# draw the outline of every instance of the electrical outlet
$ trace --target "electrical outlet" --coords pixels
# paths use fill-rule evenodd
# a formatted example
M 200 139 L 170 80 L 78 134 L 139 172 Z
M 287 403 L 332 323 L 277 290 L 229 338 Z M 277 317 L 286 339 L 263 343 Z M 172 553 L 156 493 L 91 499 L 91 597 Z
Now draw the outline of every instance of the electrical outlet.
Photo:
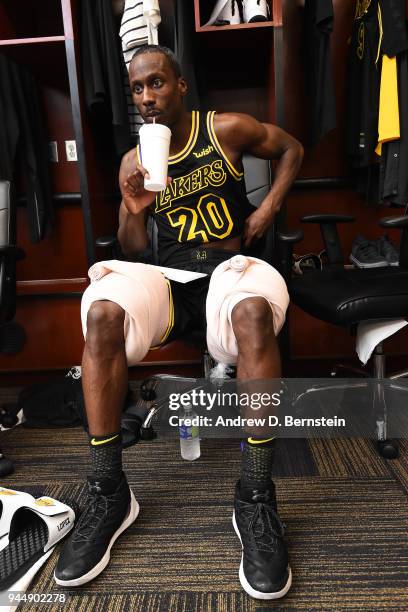
M 52 162 L 58 162 L 58 150 L 57 143 L 56 141 L 53 141 L 49 142 L 49 160 Z
M 66 157 L 67 161 L 77 161 L 77 156 L 76 141 L 74 140 L 66 140 L 65 143 L 66 153 Z

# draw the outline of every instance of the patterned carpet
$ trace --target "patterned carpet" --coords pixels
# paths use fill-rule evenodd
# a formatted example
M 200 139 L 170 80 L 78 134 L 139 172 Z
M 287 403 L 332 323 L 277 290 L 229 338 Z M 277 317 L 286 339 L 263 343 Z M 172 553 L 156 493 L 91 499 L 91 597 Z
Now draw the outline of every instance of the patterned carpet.
M 241 590 L 238 577 L 240 546 L 231 524 L 233 490 L 240 464 L 239 446 L 235 440 L 206 440 L 202 442 L 202 457 L 192 464 L 181 460 L 176 442 L 167 440 L 144 442 L 125 451 L 124 462 L 130 484 L 141 506 L 139 518 L 119 540 L 112 554 L 111 563 L 102 575 L 85 587 L 67 592 L 67 605 L 54 604 L 26 607 L 31 610 L 108 611 L 259 612 L 263 610 L 408 610 L 408 443 L 401 440 L 401 459 L 388 462 L 379 456 L 371 443 L 361 440 L 280 440 L 276 455 L 275 479 L 281 516 L 286 525 L 294 582 L 289 594 L 279 602 L 256 602 Z M 1 484 L 51 496 L 73 496 L 81 505 L 85 497 L 84 477 L 87 471 L 87 449 L 81 429 L 49 430 L 31 430 L 19 427 L 2 435 L 1 445 L 5 454 L 14 461 L 16 472 Z M 53 583 L 52 575 L 57 556 L 54 552 L 33 585 L 31 591 L 54 593 L 62 590 Z

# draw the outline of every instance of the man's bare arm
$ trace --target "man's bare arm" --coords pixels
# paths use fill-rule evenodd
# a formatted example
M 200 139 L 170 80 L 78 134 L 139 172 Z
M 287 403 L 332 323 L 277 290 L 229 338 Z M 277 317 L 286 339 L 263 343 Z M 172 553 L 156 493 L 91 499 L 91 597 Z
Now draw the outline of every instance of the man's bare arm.
M 148 207 L 154 199 L 155 194 L 144 189 L 143 182 L 146 171 L 137 161 L 135 150 L 131 150 L 123 157 L 119 174 L 119 184 L 122 196 L 122 200 L 119 212 L 119 227 L 117 235 L 123 254 L 127 257 L 132 258 L 148 247 L 148 236 L 146 230 L 146 223 Z
M 233 113 L 219 115 L 215 126 L 218 137 L 224 150 L 232 162 L 237 163 L 241 158 L 242 154 L 246 152 L 262 159 L 278 160 L 275 170 L 273 185 L 258 209 L 247 220 L 244 233 L 244 245 L 248 247 L 254 238 L 259 239 L 271 224 L 300 168 L 303 157 L 303 147 L 297 140 L 278 127 L 271 124 L 261 123 L 248 115 Z
M 300 142 L 275 125 L 260 122 L 248 115 L 236 113 L 226 113 L 218 116 L 216 127 L 217 134 L 224 149 L 232 161 L 236 161 L 246 152 L 263 159 L 278 160 L 274 175 L 274 182 L 267 199 L 269 203 L 275 210 L 279 210 L 284 197 L 298 173 L 303 159 L 303 148 Z
M 117 233 L 117 237 L 123 253 L 127 258 L 132 259 L 139 253 L 147 248 L 148 244 L 148 236 L 146 230 L 146 222 L 147 212 L 144 210 L 137 214 L 130 214 L 122 199 L 119 211 L 119 228 Z

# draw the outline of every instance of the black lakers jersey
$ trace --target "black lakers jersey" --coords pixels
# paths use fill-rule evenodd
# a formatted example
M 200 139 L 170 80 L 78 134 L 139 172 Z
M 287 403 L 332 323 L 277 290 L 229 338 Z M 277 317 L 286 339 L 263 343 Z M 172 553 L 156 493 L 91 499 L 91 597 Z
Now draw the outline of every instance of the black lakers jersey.
M 169 157 L 168 174 L 172 179 L 171 184 L 157 195 L 151 209 L 158 227 L 158 240 L 160 263 L 164 265 L 170 265 L 183 258 L 183 254 L 198 245 L 234 237 L 242 234 L 245 219 L 251 211 L 251 206 L 247 198 L 243 173 L 234 168 L 221 148 L 214 130 L 214 111 L 201 114 L 197 111 L 193 111 L 191 132 L 187 143 L 183 150 Z

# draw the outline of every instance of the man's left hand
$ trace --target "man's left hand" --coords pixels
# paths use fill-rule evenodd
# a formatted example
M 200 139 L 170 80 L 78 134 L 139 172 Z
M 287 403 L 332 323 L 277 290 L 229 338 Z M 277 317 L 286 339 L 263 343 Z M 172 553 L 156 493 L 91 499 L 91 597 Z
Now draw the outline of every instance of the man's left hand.
M 255 241 L 261 238 L 266 232 L 273 222 L 276 212 L 274 209 L 265 209 L 260 207 L 247 218 L 245 223 L 243 235 L 243 243 L 245 248 L 248 248 L 255 239 Z

